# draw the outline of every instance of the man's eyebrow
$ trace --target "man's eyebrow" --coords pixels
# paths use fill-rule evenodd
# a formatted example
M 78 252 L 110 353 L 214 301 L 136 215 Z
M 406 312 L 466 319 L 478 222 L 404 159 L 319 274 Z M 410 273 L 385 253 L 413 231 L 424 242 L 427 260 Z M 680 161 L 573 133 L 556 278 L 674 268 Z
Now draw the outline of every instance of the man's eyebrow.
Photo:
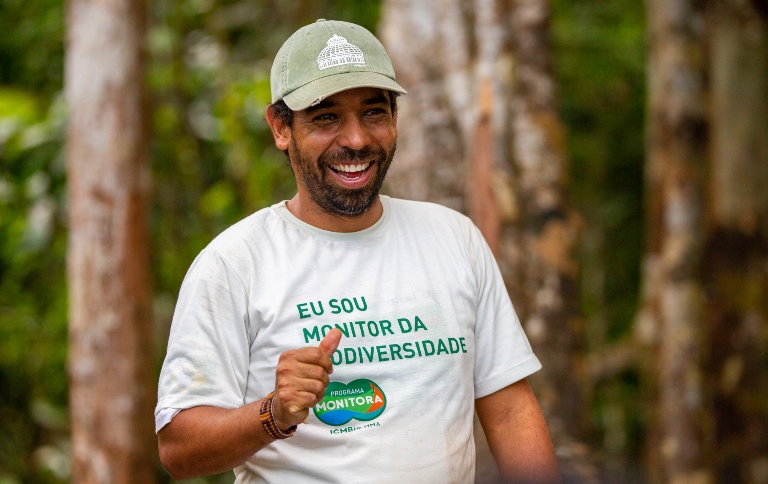
M 305 113 L 312 115 L 311 114 L 320 110 L 330 108 L 336 106 L 337 104 L 329 99 L 325 99 L 317 104 L 309 107 L 305 109 Z
M 374 96 L 363 101 L 364 106 L 365 105 L 388 104 L 389 104 L 389 99 L 383 94 L 379 94 Z

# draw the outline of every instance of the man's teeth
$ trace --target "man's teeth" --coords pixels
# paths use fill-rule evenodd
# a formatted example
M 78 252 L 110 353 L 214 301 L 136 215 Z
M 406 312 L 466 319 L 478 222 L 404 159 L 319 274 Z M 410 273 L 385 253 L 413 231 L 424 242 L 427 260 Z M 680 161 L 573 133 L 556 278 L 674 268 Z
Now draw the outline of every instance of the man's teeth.
M 366 162 L 366 163 L 354 165 L 342 164 L 333 164 L 329 166 L 335 171 L 348 172 L 358 172 L 366 170 L 372 162 Z

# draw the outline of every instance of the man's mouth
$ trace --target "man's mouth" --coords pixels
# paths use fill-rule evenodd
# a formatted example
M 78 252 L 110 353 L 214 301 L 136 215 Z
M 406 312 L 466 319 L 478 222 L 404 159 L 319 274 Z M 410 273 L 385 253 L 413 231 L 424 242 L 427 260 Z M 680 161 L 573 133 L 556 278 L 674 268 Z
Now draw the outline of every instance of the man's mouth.
M 354 164 L 332 164 L 328 166 L 341 177 L 352 180 L 360 178 L 364 176 L 373 162 L 369 161 L 364 163 Z

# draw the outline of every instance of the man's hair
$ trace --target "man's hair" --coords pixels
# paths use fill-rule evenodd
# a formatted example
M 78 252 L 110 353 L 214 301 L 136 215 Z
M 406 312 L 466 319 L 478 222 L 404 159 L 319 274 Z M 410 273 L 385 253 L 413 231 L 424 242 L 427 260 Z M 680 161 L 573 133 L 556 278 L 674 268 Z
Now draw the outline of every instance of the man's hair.
M 293 126 L 294 111 L 288 107 L 284 100 L 282 98 L 276 102 L 270 105 L 267 109 L 272 109 L 274 118 L 291 127 Z
M 292 128 L 293 127 L 294 111 L 289 108 L 282 98 L 276 102 L 270 105 L 268 108 L 273 110 L 273 115 L 275 119 L 280 121 Z M 390 108 L 393 115 L 397 112 L 397 99 L 400 95 L 400 93 L 392 91 L 387 91 L 389 94 Z

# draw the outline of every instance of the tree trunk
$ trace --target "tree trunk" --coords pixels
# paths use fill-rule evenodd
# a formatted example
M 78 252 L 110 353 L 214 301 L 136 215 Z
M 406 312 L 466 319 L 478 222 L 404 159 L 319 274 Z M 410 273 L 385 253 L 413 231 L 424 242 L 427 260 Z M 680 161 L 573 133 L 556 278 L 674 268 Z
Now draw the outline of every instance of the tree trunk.
M 145 4 L 140 0 L 69 0 L 67 7 L 66 95 L 70 111 L 67 139 L 69 230 L 68 265 L 70 330 L 69 343 L 70 404 L 72 424 L 72 480 L 78 483 L 154 483 L 155 456 L 152 411 L 155 395 L 152 379 L 152 320 L 148 270 L 147 229 L 147 209 L 150 180 L 147 151 L 147 120 L 143 87 L 143 44 L 145 28 Z
M 581 482 L 594 478 L 584 446 L 575 443 L 582 430 L 581 376 L 577 371 L 581 337 L 578 317 L 577 266 L 573 251 L 577 236 L 577 218 L 566 200 L 565 152 L 560 121 L 557 114 L 549 38 L 549 6 L 547 0 L 473 0 L 385 0 L 380 31 L 401 83 L 408 91 L 398 117 L 399 138 L 397 155 L 386 188 L 393 196 L 438 202 L 469 214 L 481 230 L 497 259 L 519 316 L 545 369 L 531 379 L 549 423 L 565 475 Z M 479 466 L 488 460 L 478 455 L 478 483 L 494 474 Z
M 649 41 L 649 108 L 647 148 L 648 246 L 645 267 L 646 286 L 652 294 L 645 294 L 645 315 L 656 325 L 658 361 L 657 371 L 659 401 L 658 432 L 660 457 L 656 460 L 661 468 L 664 482 L 680 483 L 707 482 L 711 479 L 703 461 L 707 420 L 702 371 L 703 289 L 700 278 L 703 240 L 703 191 L 708 132 L 706 116 L 706 94 L 703 2 L 696 0 L 647 0 Z
M 718 480 L 722 482 L 743 483 L 768 482 L 768 382 L 764 376 L 768 364 L 768 207 L 768 64 L 768 13 L 764 3 L 729 0 L 713 1 L 709 12 L 712 132 L 707 231 L 704 278 L 707 290 L 708 367 L 714 409 L 715 460 Z M 756 7 L 763 5 L 762 15 Z
M 515 306 L 523 309 L 525 328 L 538 355 L 546 363 L 540 375 L 534 378 L 541 404 L 553 433 L 579 438 L 583 435 L 581 414 L 583 407 L 579 383 L 583 377 L 575 370 L 580 367 L 578 359 L 583 348 L 578 305 L 578 269 L 574 251 L 578 235 L 578 220 L 569 203 L 566 184 L 566 157 L 562 126 L 557 110 L 555 85 L 549 36 L 550 7 L 547 0 L 513 0 L 512 16 L 513 48 L 515 58 L 514 92 L 512 98 L 512 141 L 517 181 L 523 216 L 517 225 L 524 251 L 523 264 L 518 264 L 525 278 L 522 296 Z
M 396 160 L 389 172 L 386 187 L 387 192 L 394 196 L 409 199 L 435 202 L 463 212 L 466 211 L 465 191 L 466 139 L 461 124 L 469 121 L 456 116 L 453 107 L 456 97 L 465 97 L 468 109 L 471 89 L 469 48 L 467 42 L 461 2 L 453 0 L 386 0 L 382 8 L 381 36 L 393 63 L 400 84 L 406 88 L 409 94 L 400 100 L 398 118 L 398 146 Z M 471 112 L 466 112 L 466 118 L 472 117 Z

